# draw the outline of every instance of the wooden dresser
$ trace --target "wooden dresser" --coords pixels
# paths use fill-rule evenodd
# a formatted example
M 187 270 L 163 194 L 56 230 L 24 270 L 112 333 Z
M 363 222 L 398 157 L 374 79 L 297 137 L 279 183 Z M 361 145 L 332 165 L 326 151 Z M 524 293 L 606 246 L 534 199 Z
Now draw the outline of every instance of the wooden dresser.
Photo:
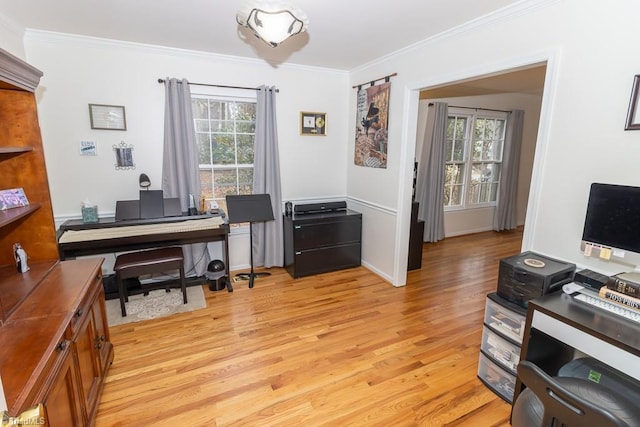
M 43 73 L 0 48 L 0 190 L 22 188 L 29 202 L 27 206 L 0 210 L 0 373 L 9 415 L 14 417 L 39 402 L 45 406 L 45 425 L 65 427 L 92 425 L 107 371 L 113 359 L 113 348 L 109 339 L 101 274 L 102 258 L 60 262 L 41 137 L 36 108 L 35 90 Z M 27 252 L 29 269 L 26 273 L 18 273 L 12 246 L 19 242 Z

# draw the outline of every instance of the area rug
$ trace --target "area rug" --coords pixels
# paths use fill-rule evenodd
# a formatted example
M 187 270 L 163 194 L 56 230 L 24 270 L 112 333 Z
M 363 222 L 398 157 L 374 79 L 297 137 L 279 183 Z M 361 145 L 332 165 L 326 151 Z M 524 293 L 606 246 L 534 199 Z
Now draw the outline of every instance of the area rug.
M 147 296 L 140 294 L 129 296 L 129 302 L 125 303 L 127 315 L 122 318 L 119 299 L 106 300 L 107 321 L 109 326 L 114 326 L 127 323 L 136 322 L 168 316 L 177 313 L 192 311 L 204 308 L 206 307 L 206 302 L 202 286 L 191 286 L 187 288 L 187 294 L 188 304 L 183 304 L 182 293 L 180 289 L 173 289 L 168 293 L 163 289 L 154 290 L 149 292 Z

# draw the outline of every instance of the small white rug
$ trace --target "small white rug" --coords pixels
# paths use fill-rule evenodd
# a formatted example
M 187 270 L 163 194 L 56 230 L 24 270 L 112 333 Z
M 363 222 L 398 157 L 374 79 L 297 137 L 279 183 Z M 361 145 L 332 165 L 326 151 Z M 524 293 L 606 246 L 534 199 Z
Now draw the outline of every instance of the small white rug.
M 129 296 L 129 300 L 125 305 L 127 316 L 122 318 L 119 298 L 106 301 L 107 320 L 109 326 L 114 326 L 127 323 L 136 322 L 167 316 L 172 314 L 197 310 L 206 307 L 206 302 L 202 286 L 191 286 L 187 288 L 187 295 L 188 303 L 183 305 L 183 297 L 180 289 L 173 288 L 168 293 L 163 289 L 151 290 L 147 296 L 140 294 Z

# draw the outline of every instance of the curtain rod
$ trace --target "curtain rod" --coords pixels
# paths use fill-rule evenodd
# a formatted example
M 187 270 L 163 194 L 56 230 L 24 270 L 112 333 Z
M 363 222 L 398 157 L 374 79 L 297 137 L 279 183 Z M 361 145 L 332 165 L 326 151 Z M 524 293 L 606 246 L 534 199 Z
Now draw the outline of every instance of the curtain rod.
M 197 83 L 193 83 L 189 82 L 189 85 L 205 86 L 212 87 L 228 88 L 233 89 L 254 90 L 261 90 L 258 88 L 247 87 L 239 86 L 235 86 L 221 85 L 213 84 Z M 165 83 L 164 79 L 159 78 L 157 83 Z M 274 89 L 276 93 L 280 93 L 278 88 Z
M 361 88 L 362 85 L 367 84 L 371 84 L 371 86 L 374 86 L 374 83 L 381 80 L 384 80 L 388 82 L 390 77 L 398 76 L 397 75 L 397 73 L 392 73 L 392 74 L 379 78 L 372 80 L 368 82 L 353 86 L 351 87 L 354 88 Z
M 448 107 L 466 109 L 478 110 L 491 111 L 507 113 L 511 114 L 511 111 L 502 110 L 496 109 L 483 108 L 471 107 L 460 106 L 448 105 Z M 429 103 L 428 106 L 430 107 L 434 105 L 433 103 Z

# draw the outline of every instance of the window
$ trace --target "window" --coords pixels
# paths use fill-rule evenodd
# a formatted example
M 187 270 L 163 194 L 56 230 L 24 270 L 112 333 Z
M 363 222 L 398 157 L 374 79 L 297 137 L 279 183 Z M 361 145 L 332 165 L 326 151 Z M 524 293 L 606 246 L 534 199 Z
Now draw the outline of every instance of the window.
M 500 177 L 507 113 L 482 111 L 482 115 L 476 112 L 469 115 L 468 110 L 450 108 L 447 124 L 447 138 L 445 152 L 445 171 L 444 204 L 448 210 L 471 208 L 483 206 L 495 206 L 496 202 Z
M 192 100 L 195 130 L 199 151 L 199 162 L 201 191 L 207 205 L 212 201 L 216 201 L 221 209 L 227 212 L 225 195 L 251 194 L 253 189 L 253 169 L 255 130 L 256 102 L 255 98 L 242 98 L 238 97 L 192 94 Z

